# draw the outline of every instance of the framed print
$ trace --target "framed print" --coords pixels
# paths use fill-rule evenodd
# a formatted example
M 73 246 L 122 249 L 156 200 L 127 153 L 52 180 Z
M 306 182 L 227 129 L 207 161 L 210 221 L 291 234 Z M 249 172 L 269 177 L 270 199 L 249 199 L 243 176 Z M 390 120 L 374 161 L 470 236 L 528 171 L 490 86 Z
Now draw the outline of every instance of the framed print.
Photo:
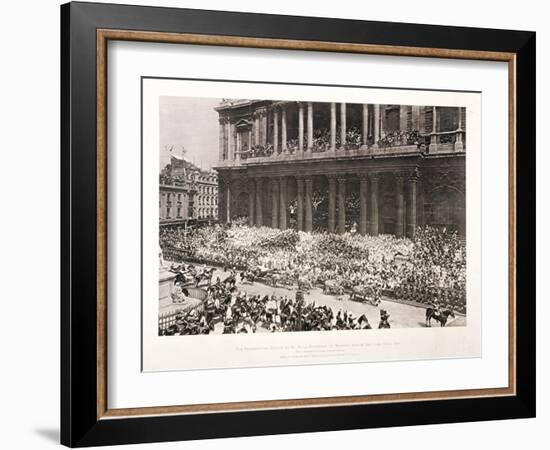
M 62 7 L 62 321 L 62 444 L 84 446 L 530 417 L 535 415 L 534 197 L 535 33 L 526 32 L 70 2 Z

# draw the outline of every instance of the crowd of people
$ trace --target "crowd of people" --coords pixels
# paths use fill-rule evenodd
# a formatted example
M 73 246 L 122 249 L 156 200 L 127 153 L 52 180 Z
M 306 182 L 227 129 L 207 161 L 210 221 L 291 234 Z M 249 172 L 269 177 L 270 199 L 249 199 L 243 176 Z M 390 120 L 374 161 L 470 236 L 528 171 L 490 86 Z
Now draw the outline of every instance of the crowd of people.
M 251 295 L 237 290 L 234 283 L 218 280 L 207 288 L 207 296 L 199 308 L 194 308 L 189 311 L 177 313 L 173 324 L 165 328 L 159 328 L 159 335 L 188 335 L 207 334 L 218 332 L 225 334 L 267 332 L 318 331 L 343 330 L 367 330 L 373 328 L 365 314 L 356 317 L 352 312 L 340 309 L 336 314 L 329 306 L 317 305 L 313 302 L 306 303 L 302 298 L 293 298 L 285 296 Z M 385 310 L 381 310 L 378 328 L 389 328 L 389 315 Z
M 361 236 L 351 233 L 340 235 L 325 233 L 306 233 L 293 230 L 279 230 L 265 227 L 251 228 L 245 225 L 235 225 L 228 227 L 216 225 L 192 230 L 161 230 L 160 245 L 167 252 L 175 249 L 179 258 L 187 260 L 233 268 L 240 271 L 261 271 L 277 273 L 279 279 L 297 283 L 301 281 L 312 286 L 324 286 L 328 282 L 333 286 L 340 286 L 347 292 L 352 291 L 359 286 L 367 287 L 388 297 L 428 305 L 436 303 L 460 313 L 466 313 L 466 264 L 465 243 L 456 232 L 451 233 L 428 227 L 418 229 L 415 240 L 388 235 L 372 236 Z
M 330 129 L 314 129 L 312 142 L 310 146 L 312 153 L 321 153 L 331 150 L 331 140 Z M 249 149 L 240 151 L 241 160 L 253 157 L 270 157 L 275 151 L 273 146 L 270 142 L 266 144 L 254 144 Z M 353 127 L 347 129 L 345 135 L 346 138 L 344 147 L 348 150 L 353 150 L 358 149 L 362 146 L 363 140 L 361 131 L 357 128 Z M 298 139 L 289 139 L 286 144 L 286 151 L 291 154 L 299 151 L 299 143 Z M 335 144 L 336 148 L 341 148 L 342 146 L 340 129 L 336 129 Z M 307 145 L 306 141 L 303 146 Z

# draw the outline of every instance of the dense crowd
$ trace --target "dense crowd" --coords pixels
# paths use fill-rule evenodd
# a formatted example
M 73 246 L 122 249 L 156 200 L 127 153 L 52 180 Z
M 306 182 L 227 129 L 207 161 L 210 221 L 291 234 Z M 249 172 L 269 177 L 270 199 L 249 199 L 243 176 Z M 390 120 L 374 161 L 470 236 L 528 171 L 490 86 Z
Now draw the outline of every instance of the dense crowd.
M 379 148 L 383 148 L 399 146 L 404 145 L 415 145 L 420 148 L 421 146 L 425 144 L 426 138 L 425 136 L 420 134 L 419 130 L 413 130 L 407 131 L 403 130 L 400 130 L 387 133 L 377 142 Z
M 255 333 L 259 331 L 279 332 L 310 331 L 349 330 L 355 329 L 364 330 L 373 329 L 365 313 L 358 317 L 349 311 L 339 310 L 336 314 L 329 306 L 317 305 L 313 302 L 307 303 L 301 298 L 297 299 L 288 297 L 250 295 L 245 292 L 238 292 L 234 283 L 218 280 L 208 287 L 207 297 L 200 308 L 195 308 L 190 311 L 178 313 L 175 319 L 175 323 L 164 329 L 159 329 L 159 335 L 186 335 L 209 334 L 216 331 L 216 325 L 222 328 L 221 332 L 225 334 L 244 333 Z M 389 315 L 383 309 L 380 313 L 378 328 L 389 328 Z
M 313 137 L 310 150 L 314 153 L 321 153 L 331 150 L 331 139 L 330 130 L 326 129 L 315 129 L 313 133 Z M 250 149 L 241 151 L 240 154 L 242 159 L 246 159 L 252 157 L 270 157 L 275 151 L 273 146 L 270 142 L 266 144 L 256 144 L 251 146 Z M 344 147 L 348 150 L 359 149 L 362 145 L 362 132 L 357 128 L 348 128 L 345 133 L 346 141 Z M 289 139 L 286 144 L 287 153 L 293 154 L 299 150 L 299 143 L 298 139 Z M 336 129 L 335 144 L 336 148 L 341 148 L 341 134 L 340 129 Z M 307 146 L 307 140 L 304 140 L 304 146 Z
M 327 282 L 349 292 L 360 286 L 403 300 L 426 304 L 438 303 L 461 313 L 466 313 L 466 265 L 465 244 L 458 234 L 441 231 L 428 227 L 418 229 L 415 240 L 385 235 L 374 237 L 347 233 L 343 235 L 324 233 L 306 233 L 293 230 L 279 230 L 265 227 L 253 228 L 242 225 L 227 228 L 217 225 L 196 229 L 191 232 L 183 230 L 161 230 L 160 243 L 168 260 L 180 259 L 213 264 L 242 271 L 256 272 L 260 269 L 264 272 L 276 273 L 279 280 L 294 283 L 301 281 L 312 286 L 325 286 Z M 177 250 L 177 254 L 170 254 L 170 250 Z

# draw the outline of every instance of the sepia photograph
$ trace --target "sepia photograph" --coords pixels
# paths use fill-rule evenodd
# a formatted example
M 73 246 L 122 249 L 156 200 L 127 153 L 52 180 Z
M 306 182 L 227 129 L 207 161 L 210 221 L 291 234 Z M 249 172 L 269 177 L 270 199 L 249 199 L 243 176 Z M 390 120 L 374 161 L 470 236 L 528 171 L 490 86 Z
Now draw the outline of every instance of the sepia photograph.
M 165 340 L 218 335 L 243 335 L 252 346 L 260 334 L 338 333 L 352 331 L 358 336 L 392 329 L 397 337 L 403 329 L 466 328 L 468 323 L 466 201 L 467 107 L 432 105 L 202 97 L 159 95 L 158 99 L 158 336 Z M 429 345 L 442 345 L 436 340 Z
M 350 20 L 304 14 L 210 10 L 76 3 L 61 8 L 61 391 L 61 442 L 73 446 L 158 442 L 407 426 L 534 417 L 535 413 L 535 239 L 535 32 L 444 25 L 432 18 L 429 25 L 361 20 L 360 11 Z

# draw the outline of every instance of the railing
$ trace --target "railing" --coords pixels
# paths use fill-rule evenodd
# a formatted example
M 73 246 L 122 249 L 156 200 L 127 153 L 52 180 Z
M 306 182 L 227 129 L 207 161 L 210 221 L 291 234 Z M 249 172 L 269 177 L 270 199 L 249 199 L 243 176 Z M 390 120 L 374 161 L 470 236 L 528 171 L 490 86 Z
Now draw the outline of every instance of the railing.
M 300 151 L 297 138 L 287 141 L 285 150 L 280 143 L 277 150 L 270 144 L 253 146 L 249 149 L 239 151 L 234 160 L 219 161 L 218 166 L 223 167 L 265 163 L 275 161 L 333 158 L 345 156 L 378 155 L 390 155 L 414 153 L 436 153 L 459 152 L 464 151 L 466 146 L 465 130 L 460 130 L 422 134 L 418 130 L 404 131 L 397 131 L 384 134 L 375 144 L 369 135 L 366 146 L 362 142 L 362 135 L 356 130 L 351 128 L 346 135 L 346 141 L 343 147 L 341 143 L 340 134 L 337 134 L 333 151 L 330 136 L 326 130 L 321 130 L 314 135 L 312 144 L 309 148 L 305 139 L 302 151 Z
M 465 130 L 460 130 L 441 132 L 430 133 L 429 137 L 429 153 L 438 153 L 457 152 L 464 151 L 466 147 L 466 137 Z

